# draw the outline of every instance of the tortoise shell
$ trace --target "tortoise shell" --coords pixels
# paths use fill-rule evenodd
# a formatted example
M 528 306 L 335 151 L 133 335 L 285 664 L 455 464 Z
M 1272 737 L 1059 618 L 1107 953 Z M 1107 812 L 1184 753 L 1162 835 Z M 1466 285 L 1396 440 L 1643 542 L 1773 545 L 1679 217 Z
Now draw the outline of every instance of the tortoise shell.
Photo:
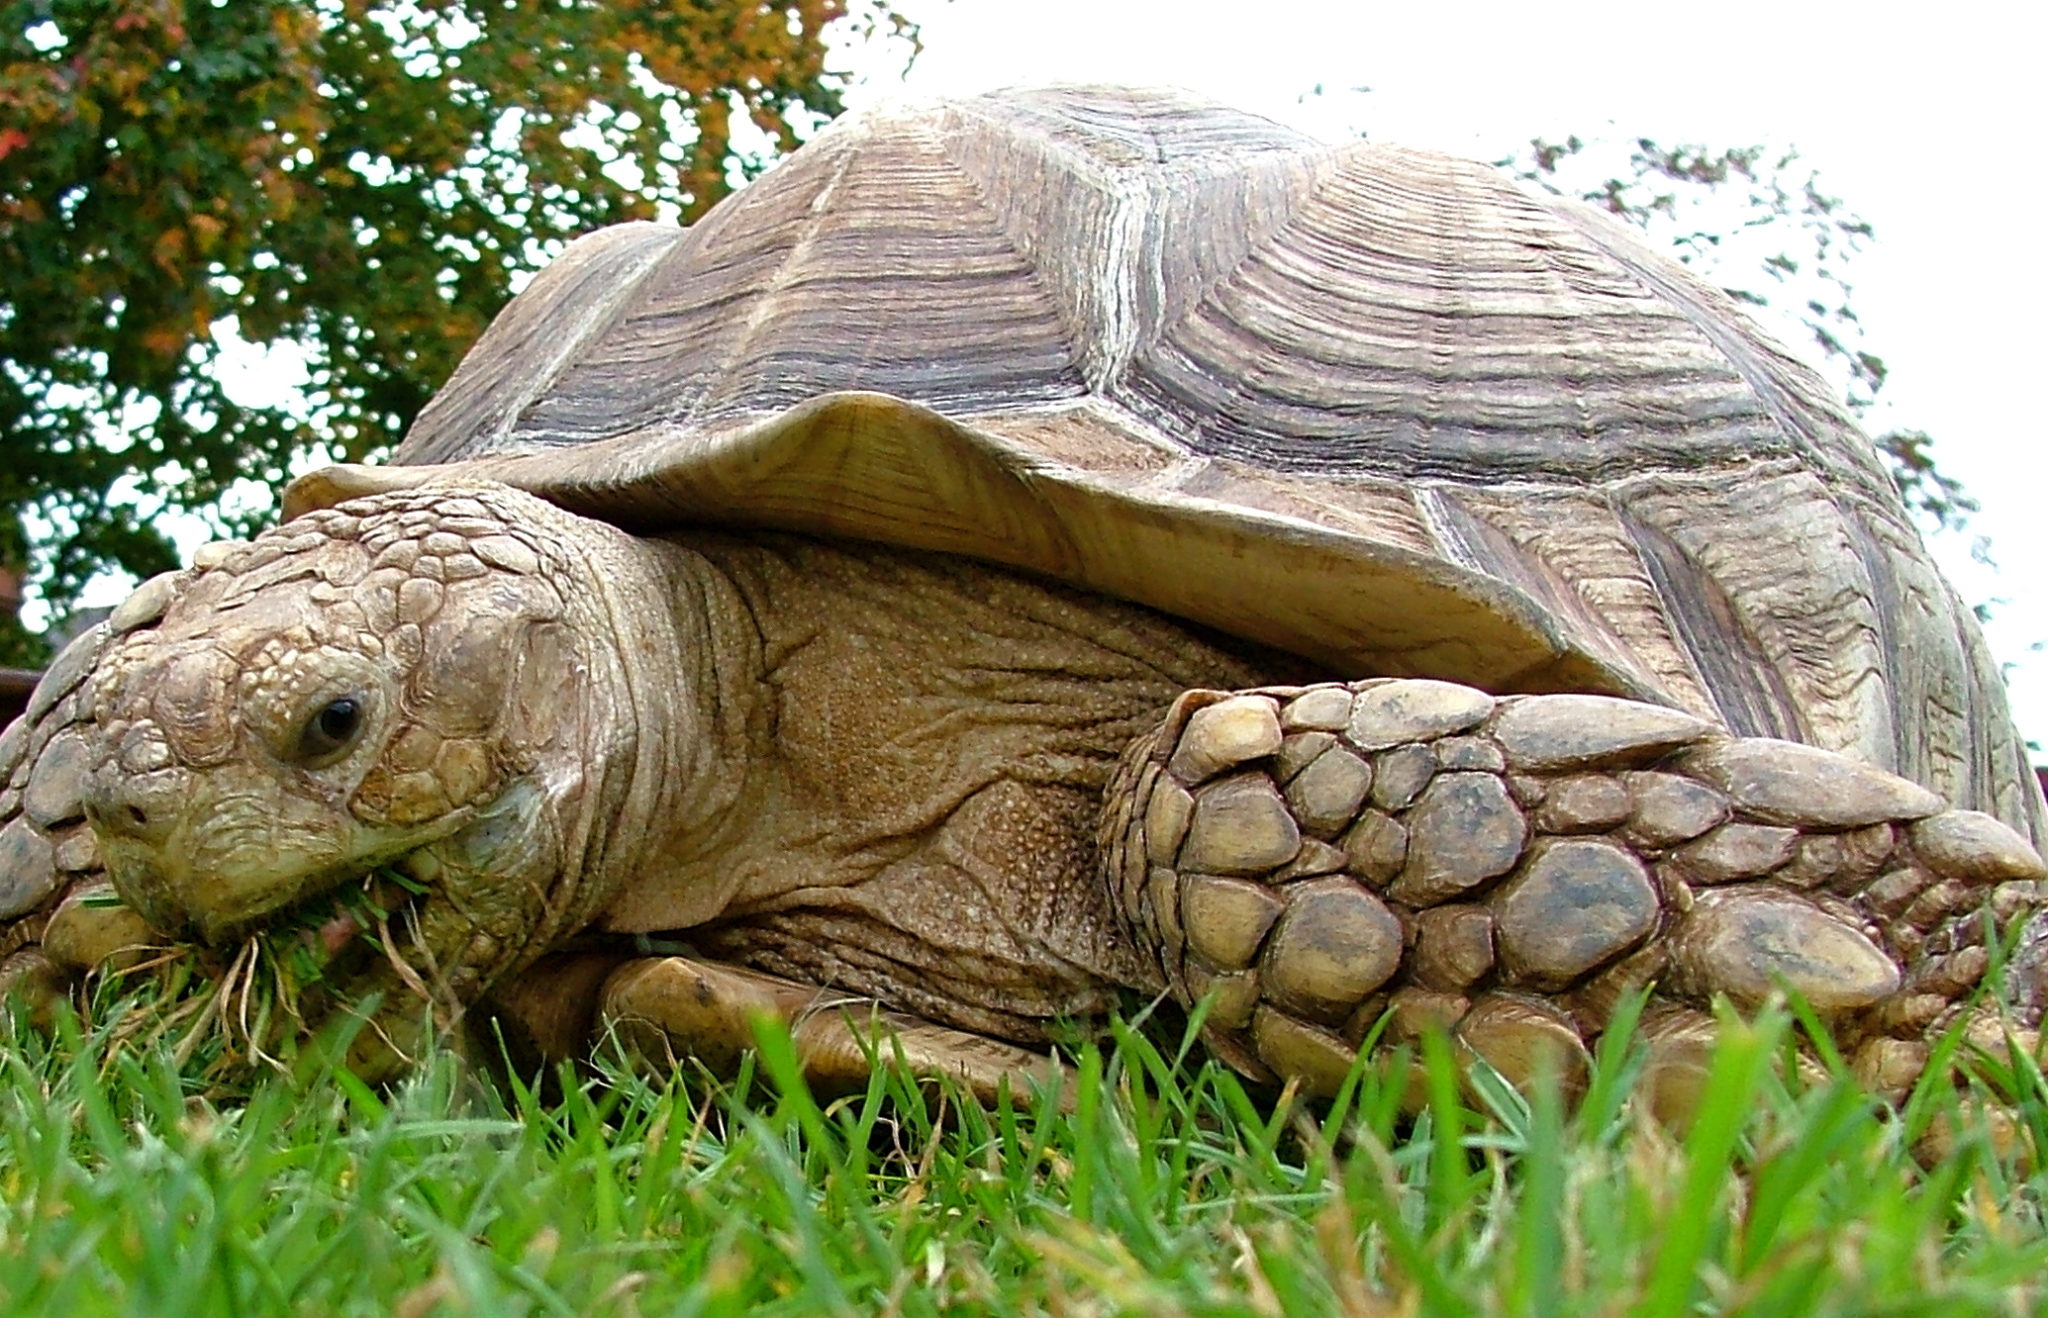
M 2048 841 L 2048 823 L 1975 619 L 1936 571 L 1876 451 L 1816 375 L 1759 332 L 1731 302 L 1594 210 L 1525 190 L 1485 165 L 1370 141 L 1333 145 L 1175 93 L 1068 87 L 882 110 L 842 120 L 688 229 L 633 223 L 580 239 L 508 306 L 412 428 L 389 468 L 330 468 L 296 485 L 288 512 L 445 475 L 489 476 L 646 534 L 707 522 L 801 530 L 972 555 L 1095 588 L 1312 658 L 1341 676 L 1420 673 L 1505 690 L 1591 690 L 1656 700 L 1719 720 L 1736 734 L 1784 737 L 1859 756 Z

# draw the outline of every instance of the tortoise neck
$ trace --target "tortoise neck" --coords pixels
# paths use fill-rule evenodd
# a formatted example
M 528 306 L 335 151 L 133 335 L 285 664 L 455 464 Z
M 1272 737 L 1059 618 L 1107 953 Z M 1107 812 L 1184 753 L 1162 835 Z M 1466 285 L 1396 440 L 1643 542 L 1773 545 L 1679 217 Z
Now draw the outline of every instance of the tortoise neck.
M 699 876 L 719 874 L 713 861 L 745 826 L 749 805 L 763 794 L 751 750 L 768 737 L 771 714 L 760 697 L 760 640 L 744 601 L 725 572 L 702 554 L 665 540 L 619 538 L 630 552 L 595 571 L 597 600 L 614 640 L 617 662 L 611 693 L 594 693 L 593 721 L 616 740 L 599 798 L 618 803 L 598 825 L 606 834 L 590 864 L 601 867 L 608 889 L 630 891 L 684 870 Z M 733 895 L 731 885 L 714 876 L 685 893 L 671 893 L 678 928 L 709 920 L 723 910 Z

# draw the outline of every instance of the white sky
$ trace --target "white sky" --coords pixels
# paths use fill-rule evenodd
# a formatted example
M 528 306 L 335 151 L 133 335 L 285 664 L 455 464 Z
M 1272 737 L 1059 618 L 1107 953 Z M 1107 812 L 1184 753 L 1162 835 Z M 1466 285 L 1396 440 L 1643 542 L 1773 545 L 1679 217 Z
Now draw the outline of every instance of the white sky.
M 1935 553 L 1969 602 L 1994 604 L 1991 645 L 2008 668 L 2018 720 L 2029 738 L 2048 746 L 2048 506 L 2048 450 L 2039 420 L 2025 412 L 2039 380 L 2048 277 L 2036 243 L 2014 240 L 2044 200 L 2040 149 L 2048 10 L 2015 4 L 1656 3 L 1470 4 L 1367 0 L 897 0 L 897 7 L 921 23 L 925 50 L 902 80 L 900 52 L 862 51 L 853 58 L 865 81 L 849 99 L 856 106 L 889 94 L 967 94 L 1015 84 L 1085 81 L 1181 85 L 1333 139 L 1355 133 L 1496 159 L 1532 136 L 1651 136 L 1665 142 L 1795 145 L 1831 190 L 1876 226 L 1877 240 L 1850 269 L 1867 343 L 1892 369 L 1873 428 L 1917 427 L 1933 434 L 1941 469 L 1962 480 L 1983 506 L 1965 535 L 1936 537 Z M 1971 560 L 1972 541 L 1982 537 L 1998 570 Z

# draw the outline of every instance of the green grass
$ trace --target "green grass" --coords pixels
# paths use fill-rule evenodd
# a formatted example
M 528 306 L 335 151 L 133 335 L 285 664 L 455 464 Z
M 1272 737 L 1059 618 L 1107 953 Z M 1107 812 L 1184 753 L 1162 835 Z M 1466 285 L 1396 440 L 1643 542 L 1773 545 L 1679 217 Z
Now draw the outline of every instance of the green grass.
M 864 1094 L 822 1107 L 791 1082 L 787 1040 L 768 1038 L 757 1076 L 723 1088 L 695 1076 L 656 1087 L 615 1066 L 591 1078 L 557 1077 L 558 1098 L 475 1076 L 450 1052 L 398 1087 L 378 1093 L 311 1056 L 227 1106 L 202 1099 L 162 1052 L 114 1050 L 66 1023 L 54 1039 L 23 1038 L 0 1053 L 0 1314 L 882 1314 L 2031 1314 L 2048 1307 L 2040 1157 L 2048 1131 L 2040 1074 L 2027 1060 L 1985 1066 L 2016 1118 L 2004 1152 L 1948 1084 L 1928 1083 L 1894 1116 L 1844 1081 L 1802 1082 L 1785 1064 L 1798 1025 L 1775 1013 L 1725 1033 L 1700 1119 L 1681 1136 L 1650 1123 L 1632 1099 L 1633 1052 L 1613 1034 L 1580 1101 L 1520 1097 L 1482 1075 L 1464 1100 L 1446 1049 L 1429 1049 L 1430 1108 L 1403 1119 L 1396 1090 L 1365 1075 L 1335 1106 L 1279 1105 L 1215 1065 L 1176 1058 L 1130 1030 L 1074 1060 L 1064 1105 L 1040 1096 L 987 1112 L 881 1074 Z M 1923 1163 L 1912 1149 L 1936 1125 L 1951 1131 L 1947 1156 Z

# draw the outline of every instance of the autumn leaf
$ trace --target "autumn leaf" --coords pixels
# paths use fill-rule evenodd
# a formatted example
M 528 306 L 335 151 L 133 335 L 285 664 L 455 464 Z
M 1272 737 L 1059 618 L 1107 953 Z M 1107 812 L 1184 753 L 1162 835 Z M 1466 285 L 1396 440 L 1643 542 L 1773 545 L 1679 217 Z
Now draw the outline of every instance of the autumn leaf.
M 208 509 L 242 476 L 270 485 L 310 452 L 358 459 L 394 441 L 516 286 L 574 235 L 630 217 L 661 213 L 688 221 L 720 197 L 735 166 L 727 121 L 740 113 L 787 146 L 803 126 L 837 113 L 840 80 L 826 68 L 825 28 L 855 2 L 886 16 L 886 0 L 551 0 L 546 4 L 424 0 L 401 6 L 362 0 L 238 0 L 224 5 L 165 0 L 69 0 L 7 7 L 8 41 L 0 51 L 0 231 L 0 567 L 32 564 L 45 592 L 60 600 L 105 565 L 146 576 L 171 564 L 170 547 L 151 521 L 164 508 Z M 223 390 L 217 319 L 229 317 L 248 342 L 281 346 L 307 366 L 303 396 L 246 407 Z M 0 663 L 28 658 L 19 629 L 0 616 Z M 230 533 L 269 515 L 260 507 L 244 515 L 208 514 Z M 25 526 L 56 528 L 31 545 Z

